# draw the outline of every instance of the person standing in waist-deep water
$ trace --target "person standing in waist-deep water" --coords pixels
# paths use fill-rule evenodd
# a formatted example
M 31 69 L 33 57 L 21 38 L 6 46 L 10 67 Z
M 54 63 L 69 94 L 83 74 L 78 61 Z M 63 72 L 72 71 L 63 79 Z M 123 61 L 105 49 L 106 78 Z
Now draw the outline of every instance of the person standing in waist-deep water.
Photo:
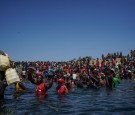
M 58 80 L 58 87 L 57 85 L 56 90 L 59 95 L 63 95 L 68 94 L 68 90 L 65 84 L 64 83 L 64 79 L 60 78 Z
M 46 82 L 44 82 L 43 77 L 44 76 L 40 73 L 35 73 L 33 68 L 28 68 L 28 78 L 31 82 L 32 83 L 36 85 L 36 95 L 38 96 L 42 96 L 40 95 L 45 96 L 47 91 L 47 90 L 51 88 L 53 84 L 53 77 L 50 79 L 48 83 Z

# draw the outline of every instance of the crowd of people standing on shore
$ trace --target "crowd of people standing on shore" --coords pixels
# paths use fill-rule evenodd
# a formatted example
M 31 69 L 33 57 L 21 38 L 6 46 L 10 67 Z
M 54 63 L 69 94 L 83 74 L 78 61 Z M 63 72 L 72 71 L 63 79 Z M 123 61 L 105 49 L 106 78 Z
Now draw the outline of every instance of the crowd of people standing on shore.
M 92 58 L 87 56 L 87 57 L 80 58 L 76 60 L 67 61 L 63 62 L 51 62 L 47 61 L 25 62 L 24 61 L 20 62 L 11 62 L 11 66 L 16 70 L 21 80 L 20 82 L 14 84 L 19 91 L 23 90 L 27 90 L 26 89 L 22 82 L 26 80 L 28 80 L 32 83 L 36 85 L 36 95 L 46 95 L 46 91 L 51 88 L 54 82 L 58 83 L 57 84 L 56 90 L 59 95 L 67 94 L 73 86 L 80 88 L 93 88 L 97 89 L 103 87 L 111 88 L 111 89 L 115 87 L 119 84 L 122 79 L 126 79 L 135 80 L 135 50 L 131 51 L 127 56 L 123 56 L 122 52 L 112 53 L 114 54 L 108 53 L 105 57 L 103 53 L 102 55 L 102 59 L 92 59 Z M 2 99 L 4 94 L 4 90 L 7 85 L 6 82 L 4 72 L 0 71 L 0 78 L 1 96 L 0 98 Z

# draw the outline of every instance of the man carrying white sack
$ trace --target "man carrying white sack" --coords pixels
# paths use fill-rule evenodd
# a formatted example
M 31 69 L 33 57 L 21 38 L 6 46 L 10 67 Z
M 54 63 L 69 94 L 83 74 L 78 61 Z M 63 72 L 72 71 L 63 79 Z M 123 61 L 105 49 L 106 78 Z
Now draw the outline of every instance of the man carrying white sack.
M 0 100 L 3 100 L 4 98 L 4 92 L 6 88 L 7 85 L 5 77 L 5 71 L 4 71 L 0 69 Z M 6 54 L 2 51 L 0 49 L 0 55 L 6 56 Z M 0 64 L 1 66 L 1 62 Z
M 12 62 L 10 57 L 8 56 L 9 55 L 0 50 L 0 100 L 3 100 L 4 98 L 4 93 L 7 86 L 12 84 L 20 82 L 20 80 L 19 76 L 14 68 L 11 67 L 13 66 L 11 62 Z

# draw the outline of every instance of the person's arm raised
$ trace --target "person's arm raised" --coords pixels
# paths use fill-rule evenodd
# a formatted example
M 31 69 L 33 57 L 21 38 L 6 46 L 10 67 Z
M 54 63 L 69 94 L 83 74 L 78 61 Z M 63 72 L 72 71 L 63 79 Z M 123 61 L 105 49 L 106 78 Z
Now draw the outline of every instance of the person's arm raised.
M 30 82 L 34 84 L 36 84 L 36 80 L 34 79 L 32 75 L 34 74 L 35 70 L 31 67 L 29 68 L 28 68 L 27 72 L 27 76 Z
M 24 84 L 23 83 L 19 82 L 19 86 L 24 90 L 28 89 L 24 86 Z
M 45 87 L 48 89 L 50 89 L 52 87 L 53 83 L 53 78 L 51 78 L 48 83 L 45 83 Z

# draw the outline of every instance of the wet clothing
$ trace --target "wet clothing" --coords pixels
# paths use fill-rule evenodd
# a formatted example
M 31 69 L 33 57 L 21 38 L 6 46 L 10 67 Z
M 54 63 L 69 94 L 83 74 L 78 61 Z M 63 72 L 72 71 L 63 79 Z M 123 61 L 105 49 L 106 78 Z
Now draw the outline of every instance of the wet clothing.
M 42 81 L 39 85 L 38 82 L 33 78 L 32 74 L 28 74 L 28 79 L 32 82 L 30 83 L 36 84 L 36 95 L 46 95 L 47 89 L 48 91 L 49 87 L 50 89 L 53 83 L 53 80 L 50 84 L 49 82 L 49 86 L 46 85 L 48 84 L 46 84 L 43 82 Z M 37 76 L 36 75 L 36 77 L 37 77 Z M 42 80 L 42 77 L 41 78 Z M 37 78 L 37 80 L 38 80 L 38 79 Z
M 63 94 L 67 94 L 68 92 L 68 90 L 66 86 L 64 85 L 58 85 L 56 89 L 58 94 L 61 94 L 59 95 Z
M 36 86 L 36 95 L 46 95 L 46 90 L 45 85 L 46 84 L 42 83 Z
M 113 80 L 113 87 L 116 87 L 120 82 L 119 83 L 119 78 L 118 77 L 114 77 Z

